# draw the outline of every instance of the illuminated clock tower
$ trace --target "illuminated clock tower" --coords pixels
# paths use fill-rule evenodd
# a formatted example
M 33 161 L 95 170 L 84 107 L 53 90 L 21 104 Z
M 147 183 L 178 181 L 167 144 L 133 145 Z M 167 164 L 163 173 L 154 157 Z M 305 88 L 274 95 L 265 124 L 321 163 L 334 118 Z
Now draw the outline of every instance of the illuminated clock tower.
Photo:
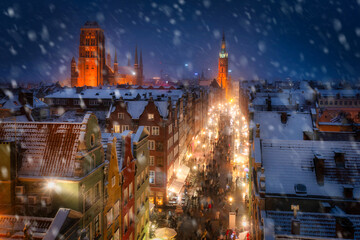
M 226 51 L 225 34 L 223 33 L 222 41 L 221 46 L 221 50 L 219 54 L 219 58 L 218 75 L 218 82 L 221 87 L 226 90 L 226 97 L 228 97 L 228 84 L 228 54 Z

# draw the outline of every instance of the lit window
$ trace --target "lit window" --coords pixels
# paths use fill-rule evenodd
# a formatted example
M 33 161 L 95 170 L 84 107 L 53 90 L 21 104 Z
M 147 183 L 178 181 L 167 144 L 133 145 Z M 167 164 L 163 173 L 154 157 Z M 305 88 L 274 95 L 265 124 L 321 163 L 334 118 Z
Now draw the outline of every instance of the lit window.
M 154 114 L 148 114 L 148 120 L 152 120 L 150 121 L 154 120 Z
M 152 184 L 156 183 L 155 182 L 155 171 L 149 171 L 149 182 Z
M 116 186 L 115 185 L 116 179 L 114 175 L 112 178 L 112 187 Z
M 110 227 L 112 225 L 113 221 L 113 208 L 111 208 L 107 213 L 106 215 L 107 219 L 107 227 Z
M 120 131 L 120 125 L 115 124 L 114 127 L 114 131 L 115 133 L 119 133 Z

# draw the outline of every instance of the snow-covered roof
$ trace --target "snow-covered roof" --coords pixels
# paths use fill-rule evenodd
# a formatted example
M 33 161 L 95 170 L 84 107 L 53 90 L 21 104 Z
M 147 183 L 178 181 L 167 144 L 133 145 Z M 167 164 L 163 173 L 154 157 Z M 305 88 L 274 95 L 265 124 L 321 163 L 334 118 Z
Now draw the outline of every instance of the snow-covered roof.
M 89 89 L 84 89 L 80 92 L 76 93 L 76 88 L 66 88 L 60 91 L 51 94 L 44 97 L 48 99 L 58 98 L 62 99 L 67 98 L 71 98 L 78 99 L 76 98 L 89 99 L 108 99 L 110 100 L 114 98 L 118 100 L 121 96 L 125 100 L 133 100 L 136 98 L 136 100 L 148 100 L 151 96 L 155 100 L 164 100 L 170 98 L 175 101 L 181 98 L 183 94 L 183 90 L 175 89 L 125 89 L 121 88 L 109 87 L 110 88 L 102 89 L 95 88 Z M 139 99 L 136 97 L 141 97 Z
M 132 119 L 139 119 L 140 115 L 144 112 L 145 107 L 148 105 L 148 101 L 128 101 L 126 102 L 127 108 L 127 110 L 130 115 L 131 115 Z
M 84 117 L 82 122 L 73 123 L 35 122 L 0 123 L 0 140 L 11 141 L 17 141 L 21 143 L 22 155 L 21 159 L 22 163 L 19 171 L 19 175 L 26 176 L 73 177 L 75 173 L 75 159 L 78 152 L 78 147 L 82 137 L 85 133 L 90 114 L 86 114 Z
M 107 145 L 108 143 L 112 144 L 113 143 L 113 139 L 115 136 L 116 140 L 116 152 L 118 161 L 119 171 L 120 172 L 121 172 L 123 164 L 124 158 L 124 142 L 123 137 L 124 137 L 130 134 L 132 132 L 129 130 L 127 130 L 121 133 L 102 133 L 102 142 L 104 149 L 104 153 L 108 152 L 107 151 Z M 109 157 L 105 156 L 108 160 L 110 156 Z
M 303 140 L 303 132 L 306 131 L 313 132 L 311 116 L 309 113 L 295 112 L 287 113 L 287 121 L 284 125 L 281 121 L 281 112 L 265 111 L 256 111 L 254 114 L 254 120 L 251 124 L 254 128 L 254 132 L 256 123 L 260 123 L 260 139 L 280 139 L 299 140 Z
M 317 213 L 301 212 L 301 208 L 297 214 L 297 218 L 300 222 L 300 235 L 305 236 L 319 238 L 323 239 L 324 238 L 338 238 L 336 231 L 336 217 L 344 217 L 335 215 L 337 214 L 327 213 Z M 283 211 L 266 211 L 266 216 L 264 224 L 268 221 L 272 221 L 274 226 L 274 230 L 276 235 L 291 235 L 291 228 L 292 218 L 294 217 L 293 212 Z M 345 215 L 353 223 L 354 229 L 354 239 L 360 239 L 360 215 Z
M 156 101 L 154 102 L 159 112 L 162 117 L 162 118 L 166 119 L 168 116 L 168 101 Z
M 336 197 L 343 198 L 344 185 L 350 184 L 354 187 L 353 192 L 354 199 L 360 199 L 360 175 L 358 174 L 360 170 L 360 143 L 356 142 L 317 141 L 295 140 L 262 140 L 261 153 L 262 164 L 265 169 L 266 183 L 266 194 L 279 194 L 294 195 L 296 194 L 294 186 L 297 184 L 302 184 L 306 186 L 307 190 L 307 195 L 327 197 Z M 317 183 L 313 160 L 315 153 L 320 154 L 324 157 L 324 164 L 325 168 L 324 175 L 324 185 L 322 186 Z M 345 168 L 337 167 L 334 158 L 334 152 L 340 149 L 345 153 Z
M 336 97 L 337 94 L 339 94 L 341 98 L 352 98 L 356 97 L 357 94 L 360 94 L 360 90 L 356 89 L 337 89 L 327 90 L 321 89 L 316 91 L 321 94 L 322 97 Z

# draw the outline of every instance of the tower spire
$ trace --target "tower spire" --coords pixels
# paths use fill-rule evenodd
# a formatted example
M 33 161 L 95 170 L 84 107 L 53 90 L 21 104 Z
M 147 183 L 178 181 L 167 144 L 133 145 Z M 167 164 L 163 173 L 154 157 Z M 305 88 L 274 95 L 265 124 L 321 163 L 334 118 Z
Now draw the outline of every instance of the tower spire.
M 134 65 L 137 66 L 138 66 L 138 59 L 137 50 L 137 46 L 136 44 L 135 53 L 135 60 Z
M 116 48 L 115 50 L 114 63 L 117 63 L 117 57 Z
M 221 53 L 226 53 L 226 49 L 225 34 L 223 29 L 223 33 L 221 47 Z
M 140 67 L 141 69 L 143 65 L 142 56 L 142 50 L 140 50 L 140 61 L 139 59 L 140 63 Z

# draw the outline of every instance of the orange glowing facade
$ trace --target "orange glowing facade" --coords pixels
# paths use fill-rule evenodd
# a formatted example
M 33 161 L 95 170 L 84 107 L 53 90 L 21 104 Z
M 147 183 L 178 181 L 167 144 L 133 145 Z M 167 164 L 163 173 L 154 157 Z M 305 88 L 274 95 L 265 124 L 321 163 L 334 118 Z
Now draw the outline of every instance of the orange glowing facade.
M 135 55 L 135 62 L 134 67 L 128 66 L 118 66 L 116 51 L 115 54 L 113 68 L 111 65 L 111 57 L 109 53 L 105 58 L 105 36 L 103 31 L 96 22 L 86 22 L 84 26 L 81 29 L 80 38 L 79 55 L 78 64 L 74 57 L 71 62 L 71 86 L 74 87 L 90 86 L 95 87 L 101 85 L 132 84 L 142 85 L 144 77 L 143 74 L 142 55 L 140 52 L 140 64 L 138 64 L 137 49 Z
M 231 85 L 229 81 L 228 72 L 228 54 L 226 50 L 225 34 L 223 33 L 222 41 L 221 46 L 221 50 L 219 54 L 219 58 L 218 75 L 218 82 L 221 87 L 221 88 L 225 89 L 226 98 L 229 98 L 229 88 L 231 88 Z

